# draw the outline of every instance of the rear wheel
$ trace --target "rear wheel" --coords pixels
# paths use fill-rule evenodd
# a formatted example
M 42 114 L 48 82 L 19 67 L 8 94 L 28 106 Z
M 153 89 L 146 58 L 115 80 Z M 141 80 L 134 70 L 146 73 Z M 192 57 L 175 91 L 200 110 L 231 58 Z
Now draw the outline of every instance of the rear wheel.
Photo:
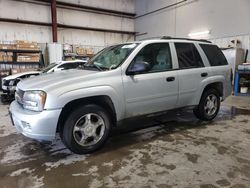
M 91 153 L 102 147 L 108 138 L 110 132 L 111 126 L 111 122 L 108 113 L 102 107 L 95 105 L 86 105 L 78 108 L 70 114 L 63 127 L 60 131 L 61 138 L 66 146 L 73 152 L 79 154 Z
M 202 120 L 206 121 L 210 121 L 214 119 L 218 113 L 218 112 L 220 108 L 220 97 L 218 91 L 214 89 L 209 89 L 205 91 L 202 96 L 199 105 L 194 109 L 194 113 L 196 117 Z

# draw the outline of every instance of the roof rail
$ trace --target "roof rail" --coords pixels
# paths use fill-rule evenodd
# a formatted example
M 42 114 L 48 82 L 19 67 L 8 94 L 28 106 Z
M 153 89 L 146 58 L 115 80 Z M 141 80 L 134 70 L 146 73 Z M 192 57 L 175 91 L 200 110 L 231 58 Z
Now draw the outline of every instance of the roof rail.
M 211 43 L 213 42 L 203 39 L 197 39 L 183 38 L 177 38 L 169 36 L 162 36 L 160 39 L 175 40 L 184 40 L 195 41 L 202 42 Z
M 163 36 L 158 36 L 156 37 L 149 37 L 138 40 L 141 41 L 148 40 L 157 39 L 161 39 L 162 37 Z

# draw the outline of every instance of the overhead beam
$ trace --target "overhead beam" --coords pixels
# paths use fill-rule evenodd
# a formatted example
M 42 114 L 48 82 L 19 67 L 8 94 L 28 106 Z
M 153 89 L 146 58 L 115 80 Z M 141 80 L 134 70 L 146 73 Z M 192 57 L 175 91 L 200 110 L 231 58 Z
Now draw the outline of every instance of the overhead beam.
M 100 28 L 86 27 L 70 25 L 63 24 L 57 23 L 57 27 L 59 28 L 70 29 L 87 30 L 89 31 L 104 32 L 113 33 L 124 34 L 135 35 L 136 33 L 137 32 L 127 31 L 116 30 Z M 35 25 L 42 26 L 52 27 L 52 23 L 40 22 L 31 21 L 27 20 L 14 19 L 6 18 L 0 18 L 0 22 L 16 23 L 21 24 Z
M 95 7 L 89 6 L 78 4 L 71 3 L 59 1 L 56 1 L 57 7 L 60 8 L 74 8 L 81 9 L 85 10 L 89 12 L 92 11 L 96 13 L 102 14 L 115 15 L 120 17 L 124 17 L 133 18 L 137 15 L 135 13 L 119 11 L 110 9 L 107 9 Z M 41 2 L 42 4 L 45 3 L 49 3 L 52 1 L 50 0 L 18 0 L 20 3 L 20 1 L 32 3 L 33 2 Z
M 135 35 L 135 32 L 129 31 L 114 30 L 110 29 L 96 28 L 89 27 L 77 26 L 63 24 L 59 24 L 58 22 L 58 27 L 60 28 L 71 29 L 86 30 L 92 31 L 103 32 L 108 32 L 112 33 L 125 34 Z
M 85 9 L 94 11 L 103 12 L 114 14 L 120 15 L 123 16 L 129 16 L 133 17 L 137 14 L 134 13 L 131 13 L 119 11 L 108 9 L 101 8 L 88 6 L 84 5 L 69 3 L 65 2 L 57 1 L 57 4 L 60 5 L 70 7 Z
M 0 18 L 0 22 L 16 23 L 23 24 L 33 25 L 42 26 L 52 26 L 52 25 L 51 23 L 43 22 L 39 22 L 26 20 L 16 19 L 4 18 Z

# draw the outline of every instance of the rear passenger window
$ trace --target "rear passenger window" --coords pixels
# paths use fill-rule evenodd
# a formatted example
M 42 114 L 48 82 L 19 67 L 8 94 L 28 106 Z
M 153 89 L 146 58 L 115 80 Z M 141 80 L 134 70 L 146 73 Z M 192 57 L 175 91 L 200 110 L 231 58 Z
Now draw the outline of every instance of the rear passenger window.
M 182 69 L 193 68 L 204 67 L 204 65 L 203 63 L 200 55 L 194 44 L 190 43 L 175 43 L 175 46 L 178 58 L 179 68 Z
M 205 53 L 209 61 L 211 66 L 220 66 L 227 65 L 228 63 L 224 55 L 220 49 L 215 45 L 200 44 L 201 47 Z

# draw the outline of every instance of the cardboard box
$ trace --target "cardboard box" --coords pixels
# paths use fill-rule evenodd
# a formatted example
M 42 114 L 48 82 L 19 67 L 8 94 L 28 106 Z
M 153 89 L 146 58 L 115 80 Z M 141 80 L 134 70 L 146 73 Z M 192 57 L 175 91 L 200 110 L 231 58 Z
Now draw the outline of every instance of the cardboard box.
M 89 48 L 87 48 L 86 51 L 86 55 L 94 55 L 94 53 L 93 49 Z
M 12 68 L 10 72 L 11 72 L 11 75 L 23 72 L 27 72 L 37 70 L 33 68 L 34 69 L 30 68 L 20 69 L 16 69 Z
M 33 41 L 29 42 L 31 41 L 19 40 L 17 40 L 16 39 L 15 44 L 28 44 L 37 45 L 37 42 Z
M 15 40 L 14 42 L 17 44 L 22 44 L 26 42 L 23 40 Z
M 38 50 L 40 49 L 37 42 L 32 41 L 32 42 L 21 40 L 16 40 L 15 43 L 15 48 L 18 50 Z
M 17 62 L 39 62 L 40 58 L 40 54 L 19 54 L 21 53 L 17 54 Z
M 10 44 L 0 44 L 0 49 L 7 50 L 14 49 L 14 45 Z
M 20 69 L 11 69 L 11 75 L 15 74 L 20 73 Z
M 7 54 L 4 52 L 0 52 L 0 62 L 3 62 L 4 60 L 4 56 Z
M 8 62 L 12 62 L 13 60 L 13 56 L 7 55 L 7 60 Z
M 3 56 L 3 61 L 6 62 L 8 61 L 8 56 L 6 55 Z
M 13 60 L 13 52 L 7 52 L 6 55 L 7 56 L 7 60 L 8 62 L 12 62 Z
M 10 70 L 0 70 L 0 76 L 3 77 L 11 75 L 10 74 Z
M 87 53 L 85 48 L 80 47 L 76 47 L 76 51 L 77 55 L 86 55 L 86 53 Z
M 37 45 L 29 44 L 16 44 L 16 49 L 19 50 L 39 50 L 40 49 Z

